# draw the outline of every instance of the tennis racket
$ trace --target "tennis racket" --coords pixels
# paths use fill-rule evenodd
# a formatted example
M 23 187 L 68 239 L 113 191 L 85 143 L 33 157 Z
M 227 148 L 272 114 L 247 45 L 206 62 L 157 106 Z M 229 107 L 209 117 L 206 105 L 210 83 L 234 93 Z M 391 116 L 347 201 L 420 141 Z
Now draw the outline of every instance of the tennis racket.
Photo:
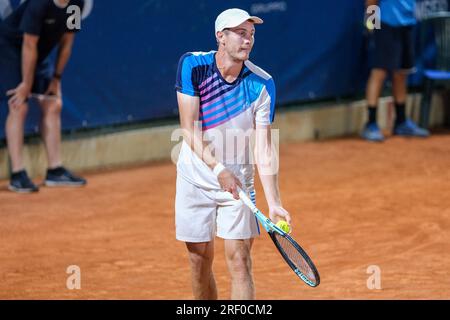
M 319 285 L 320 281 L 320 276 L 315 266 L 309 256 L 293 238 L 278 227 L 258 209 L 248 197 L 244 191 L 240 189 L 239 194 L 240 199 L 251 209 L 260 223 L 265 228 L 276 247 L 284 259 L 298 277 L 311 287 L 315 287 Z

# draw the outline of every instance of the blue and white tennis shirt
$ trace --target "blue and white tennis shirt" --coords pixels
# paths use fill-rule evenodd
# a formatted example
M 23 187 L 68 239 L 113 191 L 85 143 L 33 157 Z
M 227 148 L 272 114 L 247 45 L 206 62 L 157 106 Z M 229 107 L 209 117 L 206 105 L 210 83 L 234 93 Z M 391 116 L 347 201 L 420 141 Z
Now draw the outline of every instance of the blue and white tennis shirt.
M 236 175 L 248 189 L 253 185 L 253 166 L 249 159 L 250 139 L 237 139 L 233 136 L 243 137 L 244 132 L 249 132 L 255 128 L 255 124 L 270 125 L 274 119 L 275 95 L 275 88 L 273 79 L 268 73 L 247 60 L 236 80 L 230 83 L 223 78 L 218 69 L 215 62 L 216 51 L 208 52 L 192 52 L 184 54 L 179 61 L 176 84 L 176 90 L 181 93 L 199 97 L 200 104 L 199 117 L 204 138 L 211 142 L 210 146 L 214 151 L 216 159 L 221 162 Z M 197 186 L 208 189 L 220 189 L 217 178 L 210 169 L 191 149 L 187 144 L 183 142 L 177 165 L 178 172 L 187 180 Z

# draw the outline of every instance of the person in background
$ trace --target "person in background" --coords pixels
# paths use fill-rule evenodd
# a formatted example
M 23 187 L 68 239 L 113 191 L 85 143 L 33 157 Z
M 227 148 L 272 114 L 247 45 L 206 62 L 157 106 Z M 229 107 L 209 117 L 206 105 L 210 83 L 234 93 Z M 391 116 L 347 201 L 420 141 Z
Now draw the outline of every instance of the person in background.
M 381 28 L 373 31 L 374 48 L 373 57 L 374 59 L 367 85 L 366 92 L 366 98 L 368 106 L 368 120 L 363 131 L 362 136 L 365 140 L 380 142 L 385 139 L 377 123 L 377 112 L 378 100 L 387 76 L 391 74 L 393 87 L 393 94 L 395 105 L 395 120 L 393 132 L 394 135 L 405 136 L 428 137 L 430 133 L 425 129 L 421 128 L 406 116 L 405 107 L 407 95 L 407 80 L 408 74 L 414 70 L 414 51 L 413 28 L 416 23 L 415 13 L 415 0 L 366 0 L 366 6 L 378 5 L 380 9 Z
M 62 166 L 60 151 L 61 141 L 61 115 L 62 103 L 61 82 L 62 74 L 71 54 L 76 29 L 71 30 L 68 25 L 70 14 L 66 12 L 69 5 L 78 5 L 81 11 L 84 4 L 83 0 L 34 0 L 24 2 L 0 24 L 0 102 L 7 100 L 9 111 L 6 123 L 6 132 L 9 155 L 11 160 L 12 170 L 9 187 L 11 191 L 22 193 L 36 192 L 40 189 L 31 181 L 25 169 L 22 154 L 25 122 L 28 109 L 28 98 L 33 94 L 39 94 L 49 99 L 38 100 L 42 111 L 41 131 L 47 153 L 48 168 L 45 180 L 45 186 L 82 186 L 86 184 L 86 180 L 73 174 Z M 51 51 L 58 46 L 58 52 L 55 67 L 51 65 L 48 58 Z

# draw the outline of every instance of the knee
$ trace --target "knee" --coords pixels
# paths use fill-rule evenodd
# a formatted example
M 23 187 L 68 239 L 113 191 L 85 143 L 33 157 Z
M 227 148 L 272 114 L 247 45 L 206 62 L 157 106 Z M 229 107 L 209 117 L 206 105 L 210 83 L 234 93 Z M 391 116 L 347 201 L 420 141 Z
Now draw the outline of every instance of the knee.
M 62 102 L 59 98 L 58 100 L 53 101 L 44 107 L 44 114 L 49 115 L 60 115 L 60 114 L 62 110 Z
M 370 78 L 376 81 L 383 81 L 385 80 L 387 76 L 387 72 L 385 70 L 381 69 L 374 69 L 371 71 Z
M 189 247 L 189 259 L 192 269 L 197 271 L 200 272 L 211 269 L 214 257 L 213 251 L 205 250 L 202 249 L 204 248 Z
M 25 119 L 28 111 L 28 106 L 26 103 L 18 107 L 11 107 L 13 106 L 9 105 L 9 116 L 11 116 L 15 118 L 21 118 Z
M 236 253 L 231 256 L 227 257 L 227 260 L 230 272 L 231 277 L 236 280 L 245 280 L 251 277 L 251 273 L 252 263 L 250 255 L 240 253 Z
M 212 265 L 213 261 L 213 257 L 209 256 L 206 256 L 192 253 L 189 255 L 189 259 L 192 266 L 196 269 L 202 269 Z
M 210 275 L 212 274 L 212 268 L 213 258 L 211 257 L 207 257 L 196 255 L 190 254 L 189 258 L 190 262 L 191 272 L 193 279 L 205 279 Z

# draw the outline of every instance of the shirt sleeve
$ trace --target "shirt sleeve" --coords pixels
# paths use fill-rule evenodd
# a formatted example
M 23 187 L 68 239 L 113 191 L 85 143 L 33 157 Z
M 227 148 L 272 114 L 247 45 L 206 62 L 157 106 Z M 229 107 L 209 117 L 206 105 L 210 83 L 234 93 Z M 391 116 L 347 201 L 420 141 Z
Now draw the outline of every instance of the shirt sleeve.
M 30 0 L 25 10 L 20 23 L 20 30 L 26 33 L 38 36 L 40 36 L 42 28 L 44 21 L 45 14 L 47 10 L 47 2 L 40 0 L 36 0 L 31 2 Z
M 274 120 L 275 106 L 275 102 L 276 94 L 274 82 L 271 77 L 263 88 L 257 103 L 255 114 L 255 123 L 262 125 L 270 125 Z
M 198 84 L 196 82 L 194 78 L 193 68 L 194 68 L 193 58 L 194 56 L 190 53 L 186 53 L 180 58 L 177 71 L 176 85 L 175 86 L 176 91 L 185 94 L 192 96 L 199 96 Z

